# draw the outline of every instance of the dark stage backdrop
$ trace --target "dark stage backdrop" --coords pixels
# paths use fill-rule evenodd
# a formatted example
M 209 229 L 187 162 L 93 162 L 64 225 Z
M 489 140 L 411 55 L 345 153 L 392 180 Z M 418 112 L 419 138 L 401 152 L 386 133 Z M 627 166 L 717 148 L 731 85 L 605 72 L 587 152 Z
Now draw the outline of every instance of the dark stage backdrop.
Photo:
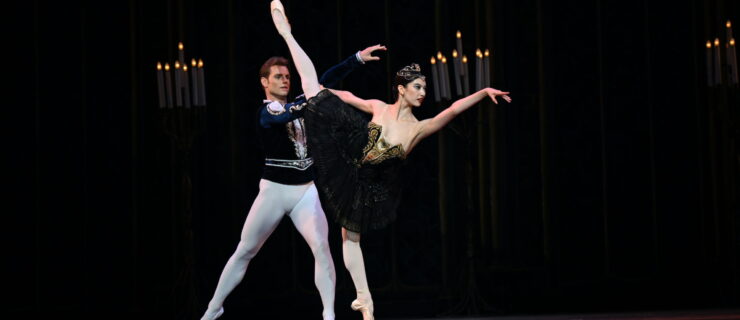
M 497 0 L 284 1 L 295 35 L 320 72 L 360 49 L 378 43 L 389 46 L 387 53 L 348 77 L 341 85 L 360 97 L 390 100 L 390 83 L 395 70 L 416 61 L 429 76 L 430 57 L 441 50 L 450 58 L 457 29 L 462 32 L 465 53 L 472 59 L 475 47 L 492 49 L 492 86 L 512 92 L 513 104 L 481 103 L 420 145 L 409 158 L 409 179 L 397 221 L 388 229 L 364 235 L 362 245 L 378 317 L 468 314 L 505 314 L 739 307 L 738 152 L 738 86 L 706 87 L 705 41 L 724 36 L 727 18 L 740 27 L 738 1 L 679 1 L 663 7 L 652 1 L 587 1 Z M 257 192 L 262 156 L 254 138 L 254 112 L 263 97 L 257 78 L 258 68 L 269 56 L 290 54 L 271 24 L 268 1 L 131 1 L 28 1 L 11 5 L 6 45 L 13 54 L 5 66 L 21 72 L 5 85 L 16 100 L 6 105 L 9 170 L 7 205 L 12 219 L 3 234 L 9 249 L 5 309 L 18 313 L 114 319 L 195 319 L 203 312 L 226 261 L 236 247 L 244 218 Z M 308 247 L 287 219 L 280 225 L 251 264 L 243 282 L 226 301 L 226 318 L 320 316 L 321 303 L 313 283 L 313 259 Z M 208 106 L 188 113 L 177 140 L 172 138 L 174 115 L 158 110 L 155 63 L 176 60 L 178 41 L 184 41 L 186 56 L 204 59 Z M 337 272 L 336 314 L 360 317 L 348 309 L 355 290 L 342 262 L 339 228 L 330 222 L 330 242 Z M 415 113 L 419 119 L 433 116 L 449 103 L 435 103 L 431 97 Z

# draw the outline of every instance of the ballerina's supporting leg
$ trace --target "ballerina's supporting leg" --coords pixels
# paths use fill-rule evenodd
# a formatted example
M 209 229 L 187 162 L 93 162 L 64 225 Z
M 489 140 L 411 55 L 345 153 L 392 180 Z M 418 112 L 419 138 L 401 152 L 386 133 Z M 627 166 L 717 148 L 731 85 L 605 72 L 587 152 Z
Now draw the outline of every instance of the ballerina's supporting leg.
M 364 320 L 370 320 L 374 319 L 373 314 L 374 308 L 372 299 L 367 282 L 362 252 L 360 246 L 360 234 L 342 228 L 342 239 L 343 257 L 346 269 L 349 271 L 357 292 L 357 299 L 353 301 L 351 306 L 353 310 L 361 311 Z

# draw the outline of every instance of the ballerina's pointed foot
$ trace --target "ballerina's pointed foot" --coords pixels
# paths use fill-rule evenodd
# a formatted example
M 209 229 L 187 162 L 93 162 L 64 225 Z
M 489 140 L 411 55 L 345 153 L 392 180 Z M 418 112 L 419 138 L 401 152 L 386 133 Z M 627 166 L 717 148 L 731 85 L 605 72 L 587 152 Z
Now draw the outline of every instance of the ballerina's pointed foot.
M 355 299 L 351 304 L 351 308 L 356 311 L 360 311 L 361 312 L 363 316 L 363 320 L 374 320 L 373 311 L 374 313 L 374 308 L 372 300 L 368 302 L 360 300 L 361 299 Z
M 222 316 L 224 312 L 224 308 L 222 307 L 217 310 L 218 311 L 212 312 L 206 311 L 206 312 L 201 319 L 202 320 L 214 320 Z
M 284 8 L 282 4 L 279 0 L 273 0 L 271 3 L 271 13 L 273 21 L 277 30 L 279 34 L 284 36 L 291 33 L 291 27 L 285 14 Z

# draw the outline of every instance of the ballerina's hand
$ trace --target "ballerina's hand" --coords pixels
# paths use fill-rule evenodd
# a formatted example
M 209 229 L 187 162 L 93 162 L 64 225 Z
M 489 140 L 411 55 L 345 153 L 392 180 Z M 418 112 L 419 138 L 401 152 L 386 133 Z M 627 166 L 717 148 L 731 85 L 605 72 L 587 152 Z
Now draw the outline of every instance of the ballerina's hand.
M 386 47 L 379 44 L 377 45 L 371 46 L 366 48 L 360 52 L 360 57 L 364 62 L 371 61 L 376 61 L 381 59 L 378 57 L 372 56 L 373 51 L 381 50 L 386 51 L 387 49 Z
M 505 101 L 510 103 L 512 99 L 508 96 L 509 92 L 504 92 L 497 89 L 491 88 L 486 88 L 485 91 L 494 102 L 494 103 L 498 104 L 498 102 L 496 98 L 497 96 L 501 96 Z

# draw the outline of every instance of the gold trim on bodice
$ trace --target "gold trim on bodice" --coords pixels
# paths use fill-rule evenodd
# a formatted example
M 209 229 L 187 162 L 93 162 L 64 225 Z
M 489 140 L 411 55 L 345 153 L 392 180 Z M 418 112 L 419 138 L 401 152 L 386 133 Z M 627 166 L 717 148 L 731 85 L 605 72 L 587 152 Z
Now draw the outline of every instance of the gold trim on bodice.
M 367 144 L 363 150 L 363 156 L 362 163 L 377 164 L 389 159 L 396 157 L 403 159 L 405 157 L 405 153 L 401 144 L 393 145 L 388 144 L 382 136 L 381 138 L 382 126 L 370 121 L 368 124 L 368 140 Z

